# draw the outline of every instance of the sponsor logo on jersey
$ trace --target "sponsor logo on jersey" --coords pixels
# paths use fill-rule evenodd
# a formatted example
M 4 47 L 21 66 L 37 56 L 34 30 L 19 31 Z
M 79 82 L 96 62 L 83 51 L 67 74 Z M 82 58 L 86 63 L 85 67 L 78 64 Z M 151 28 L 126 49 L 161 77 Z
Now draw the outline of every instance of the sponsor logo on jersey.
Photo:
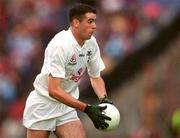
M 71 74 L 70 79 L 71 80 L 75 82 L 77 82 L 81 79 L 83 74 L 84 74 L 84 72 L 83 68 L 80 68 L 77 72 L 77 74 Z
M 74 65 L 77 64 L 77 63 L 76 59 L 77 61 L 76 56 L 74 53 L 70 60 L 68 64 L 70 65 Z

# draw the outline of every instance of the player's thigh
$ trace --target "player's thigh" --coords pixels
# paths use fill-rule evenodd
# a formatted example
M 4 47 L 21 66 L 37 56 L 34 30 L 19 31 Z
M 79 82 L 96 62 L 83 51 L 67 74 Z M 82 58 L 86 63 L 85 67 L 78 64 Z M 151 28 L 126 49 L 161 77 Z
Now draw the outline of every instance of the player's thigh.
M 27 129 L 27 138 L 48 138 L 49 137 L 50 131 L 39 130 L 35 130 Z
M 56 130 L 55 133 L 58 138 L 86 138 L 86 133 L 83 125 L 81 121 L 79 120 L 74 120 L 76 121 L 72 121 L 59 126 L 56 126 Z

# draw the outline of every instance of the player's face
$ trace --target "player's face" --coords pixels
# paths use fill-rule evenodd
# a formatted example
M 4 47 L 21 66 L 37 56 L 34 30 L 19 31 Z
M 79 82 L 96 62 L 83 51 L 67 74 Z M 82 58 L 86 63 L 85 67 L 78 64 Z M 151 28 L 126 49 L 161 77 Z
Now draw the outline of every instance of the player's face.
M 86 40 L 90 39 L 93 33 L 96 29 L 96 22 L 95 24 L 96 18 L 96 14 L 92 13 L 86 13 L 85 16 L 82 21 L 80 21 L 78 29 L 78 33 L 81 38 L 81 39 Z

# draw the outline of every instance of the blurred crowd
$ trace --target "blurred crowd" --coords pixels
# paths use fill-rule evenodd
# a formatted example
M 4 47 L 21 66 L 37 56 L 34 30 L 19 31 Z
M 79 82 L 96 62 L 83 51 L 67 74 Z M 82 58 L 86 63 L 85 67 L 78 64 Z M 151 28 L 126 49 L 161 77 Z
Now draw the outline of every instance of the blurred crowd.
M 180 138 L 180 129 L 175 128 L 175 123 L 172 122 L 172 117 L 174 112 L 180 110 L 180 88 L 179 84 L 180 80 L 179 76 L 180 62 L 180 42 L 178 37 L 175 41 L 170 44 L 171 46 L 166 52 L 161 54 L 159 58 L 155 62 L 149 61 L 151 62 L 146 63 L 143 69 L 142 76 L 139 76 L 142 82 L 137 86 L 142 93 L 140 97 L 139 107 L 139 122 L 132 127 L 128 127 L 131 132 L 129 138 L 142 138 L 146 137 L 151 138 Z M 179 126 L 180 128 L 180 122 L 177 120 Z
M 43 52 L 51 38 L 58 32 L 69 27 L 68 18 L 68 11 L 69 7 L 76 3 L 81 1 L 61 0 L 0 0 L 0 138 L 24 138 L 24 129 L 18 124 L 21 124 L 23 110 L 26 97 L 32 88 L 32 83 L 42 64 Z M 180 2 L 176 0 L 112 0 L 110 5 L 108 0 L 99 0 L 97 1 L 87 0 L 82 1 L 87 3 L 97 7 L 98 11 L 97 20 L 97 30 L 95 34 L 101 50 L 103 59 L 107 67 L 104 74 L 110 73 L 123 58 L 138 50 L 155 37 L 161 29 L 169 24 L 179 12 L 180 6 Z M 8 126 L 7 130 L 3 129 Z

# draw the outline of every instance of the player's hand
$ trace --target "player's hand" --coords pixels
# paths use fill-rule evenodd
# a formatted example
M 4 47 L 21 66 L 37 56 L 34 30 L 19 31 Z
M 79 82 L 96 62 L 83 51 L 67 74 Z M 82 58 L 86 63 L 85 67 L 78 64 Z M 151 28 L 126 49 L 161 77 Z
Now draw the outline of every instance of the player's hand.
M 101 106 L 103 107 L 96 105 L 87 105 L 87 106 L 84 111 L 90 118 L 92 121 L 94 125 L 97 129 L 105 129 L 109 126 L 108 123 L 105 122 L 105 120 L 111 120 L 111 118 L 103 114 L 102 115 L 103 110 L 104 110 L 108 107 L 106 106 Z
M 106 103 L 113 104 L 113 102 L 106 96 L 108 95 L 104 95 L 104 97 L 102 98 L 100 98 L 100 103 Z

